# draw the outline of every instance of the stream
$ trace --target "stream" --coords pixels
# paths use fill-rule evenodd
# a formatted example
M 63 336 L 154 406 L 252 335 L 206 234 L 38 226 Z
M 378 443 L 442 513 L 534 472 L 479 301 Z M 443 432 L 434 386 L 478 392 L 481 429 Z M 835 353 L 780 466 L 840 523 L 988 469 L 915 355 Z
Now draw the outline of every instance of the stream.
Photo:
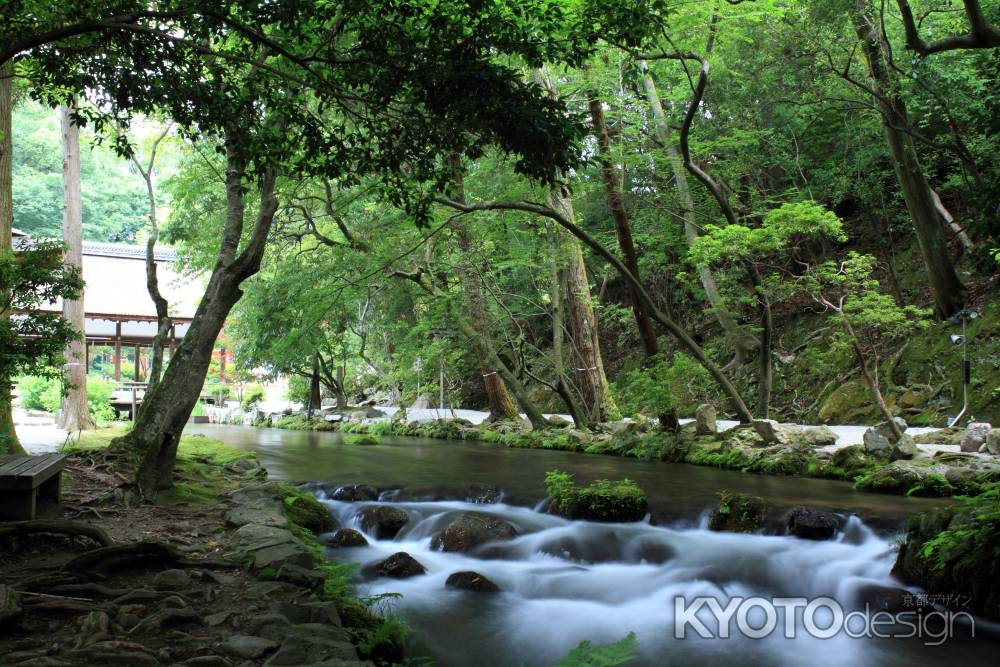
M 955 622 L 953 636 L 944 643 L 934 630 L 920 638 L 853 638 L 842 632 L 824 640 L 805 633 L 803 610 L 794 611 L 793 638 L 783 636 L 785 610 L 779 610 L 777 630 L 762 639 L 749 639 L 734 629 L 731 638 L 700 639 L 690 624 L 684 640 L 674 638 L 676 597 L 712 596 L 724 607 L 733 599 L 753 597 L 830 597 L 846 612 L 860 608 L 866 586 L 900 587 L 890 574 L 897 547 L 894 541 L 904 518 L 943 501 L 859 493 L 842 481 L 769 477 L 693 466 L 551 451 L 511 449 L 484 443 L 384 437 L 377 446 L 345 446 L 339 434 L 200 424 L 189 429 L 256 452 L 274 479 L 322 482 L 316 493 L 342 525 L 359 529 L 356 512 L 368 503 L 331 501 L 326 494 L 342 484 L 368 484 L 387 490 L 380 501 L 405 511 L 411 519 L 393 539 L 378 539 L 367 533 L 368 547 L 330 550 L 329 556 L 370 565 L 403 550 L 427 567 L 427 574 L 402 580 L 364 577 L 358 587 L 360 595 L 402 594 L 390 603 L 413 629 L 423 652 L 443 667 L 541 667 L 555 664 L 580 642 L 609 643 L 635 632 L 640 659 L 629 665 L 802 665 L 993 664 L 1000 644 L 996 630 L 977 618 L 974 640 L 966 623 Z M 656 523 L 606 524 L 570 521 L 534 510 L 544 496 L 543 473 L 556 468 L 573 473 L 579 483 L 601 478 L 632 478 L 647 492 Z M 705 529 L 707 513 L 722 489 L 759 494 L 778 506 L 807 505 L 836 511 L 848 518 L 834 540 L 816 542 L 784 536 L 719 533 Z M 512 523 L 519 536 L 508 542 L 493 542 L 465 554 L 431 550 L 431 537 L 465 511 L 486 512 Z M 449 496 L 441 490 L 466 488 L 471 484 L 493 484 L 504 491 L 500 504 L 475 504 L 454 500 L 427 502 L 421 497 Z M 497 583 L 500 593 L 476 593 L 444 587 L 449 574 L 472 570 Z M 755 628 L 768 619 L 757 608 L 746 617 Z M 703 606 L 696 616 L 716 631 Z M 831 617 L 818 614 L 816 625 L 828 627 Z M 405 496 L 391 490 L 402 487 L 412 492 Z

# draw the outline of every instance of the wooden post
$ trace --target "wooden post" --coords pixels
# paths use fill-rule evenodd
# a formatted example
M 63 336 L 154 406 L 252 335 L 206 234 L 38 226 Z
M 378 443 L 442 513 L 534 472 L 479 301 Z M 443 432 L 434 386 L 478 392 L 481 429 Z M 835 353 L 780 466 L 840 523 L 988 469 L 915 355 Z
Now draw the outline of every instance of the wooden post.
M 135 382 L 141 382 L 141 368 L 140 347 L 137 343 L 134 347 L 134 369 L 133 378 Z
M 226 362 L 227 352 L 225 348 L 220 349 L 220 383 L 225 384 L 226 382 Z
M 115 367 L 114 372 L 115 382 L 121 382 L 121 356 L 122 352 L 121 345 L 121 322 L 116 322 L 116 331 L 114 345 L 114 359 Z

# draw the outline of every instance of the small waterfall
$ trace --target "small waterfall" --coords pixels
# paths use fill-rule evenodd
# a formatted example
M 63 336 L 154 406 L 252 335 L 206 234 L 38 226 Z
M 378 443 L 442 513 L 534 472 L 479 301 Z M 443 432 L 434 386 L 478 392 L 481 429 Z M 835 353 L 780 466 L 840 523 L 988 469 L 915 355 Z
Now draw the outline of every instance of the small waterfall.
M 609 524 L 570 521 L 523 507 L 444 501 L 383 503 L 407 512 L 410 520 L 393 540 L 380 540 L 366 533 L 370 547 L 333 550 L 329 556 L 372 564 L 403 550 L 425 565 L 428 574 L 401 580 L 378 578 L 360 581 L 361 594 L 402 593 L 397 610 L 431 647 L 440 665 L 552 665 L 581 641 L 611 642 L 635 631 L 644 665 L 710 665 L 738 657 L 738 665 L 798 665 L 807 654 L 811 665 L 892 664 L 897 653 L 882 661 L 883 648 L 867 641 L 838 636 L 830 639 L 770 637 L 763 639 L 673 639 L 674 597 L 714 596 L 723 605 L 734 596 L 830 596 L 848 608 L 856 604 L 865 586 L 900 587 L 890 574 L 896 547 L 852 515 L 834 540 L 812 541 L 786 536 L 748 535 L 708 531 L 706 512 L 695 522 L 666 527 L 647 523 Z M 467 553 L 447 553 L 431 549 L 431 538 L 464 512 L 485 512 L 511 523 L 519 534 L 514 540 L 489 543 Z M 469 570 L 485 575 L 501 588 L 500 594 L 474 593 L 445 588 L 445 579 L 454 572 Z M 361 530 L 358 510 L 377 503 L 332 501 L 321 491 L 317 492 L 341 525 Z

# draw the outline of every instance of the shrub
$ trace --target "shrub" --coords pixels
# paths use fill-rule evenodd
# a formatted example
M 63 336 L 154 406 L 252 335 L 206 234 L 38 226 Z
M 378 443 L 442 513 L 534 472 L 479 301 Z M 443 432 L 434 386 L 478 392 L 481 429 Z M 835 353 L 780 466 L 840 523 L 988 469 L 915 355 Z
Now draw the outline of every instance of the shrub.
M 718 505 L 712 513 L 709 523 L 710 530 L 744 533 L 751 533 L 757 531 L 762 525 L 766 519 L 767 505 L 763 498 L 746 494 L 734 493 L 725 490 L 719 493 L 720 500 Z
M 248 411 L 256 407 L 257 404 L 265 399 L 266 395 L 264 387 L 259 384 L 249 384 L 244 390 L 241 406 L 243 411 Z
M 31 410 L 42 410 L 49 411 L 45 397 L 46 393 L 50 390 L 50 387 L 55 386 L 57 391 L 60 383 L 58 379 L 35 376 L 24 376 L 17 381 L 17 393 L 23 408 Z
M 348 434 L 344 436 L 343 440 L 345 444 L 358 446 L 365 445 L 374 445 L 378 444 L 378 440 L 370 435 L 358 434 Z
M 87 376 L 87 398 L 89 413 L 94 420 L 103 423 L 113 421 L 115 417 L 115 413 L 110 403 L 111 398 L 117 383 L 105 379 L 97 374 Z

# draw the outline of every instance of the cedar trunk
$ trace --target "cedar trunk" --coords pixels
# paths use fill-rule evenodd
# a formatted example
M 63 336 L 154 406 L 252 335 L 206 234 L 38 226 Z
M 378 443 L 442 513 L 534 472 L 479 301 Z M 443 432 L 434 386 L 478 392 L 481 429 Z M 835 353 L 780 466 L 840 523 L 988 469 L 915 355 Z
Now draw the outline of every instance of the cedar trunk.
M 82 338 L 70 340 L 65 350 L 64 380 L 66 384 L 66 391 L 58 418 L 58 425 L 69 432 L 96 428 L 89 414 L 86 385 L 87 377 L 85 339 L 85 317 L 84 298 L 82 294 L 80 300 L 63 299 L 63 316 Z M 62 141 L 63 165 L 63 210 L 62 233 L 65 246 L 64 263 L 82 270 L 82 210 L 79 144 L 79 127 L 71 118 L 76 109 L 75 104 L 71 107 L 59 107 Z
M 624 264 L 631 274 L 641 281 L 636 253 L 621 188 L 610 153 L 610 142 L 602 103 L 593 91 L 589 103 L 591 118 L 595 135 L 598 141 L 602 175 L 605 183 L 607 204 L 615 225 L 619 247 L 623 254 Z M 629 285 L 630 293 L 633 310 L 646 356 L 652 356 L 658 353 L 658 342 L 649 314 L 634 287 Z
M 12 248 L 13 207 L 12 196 L 12 109 L 13 104 L 12 89 L 13 68 L 9 61 L 0 65 L 0 253 L 10 252 Z M 24 454 L 24 450 L 19 443 L 13 423 L 11 386 L 7 384 L 10 378 L 2 378 L 0 382 L 0 453 Z

